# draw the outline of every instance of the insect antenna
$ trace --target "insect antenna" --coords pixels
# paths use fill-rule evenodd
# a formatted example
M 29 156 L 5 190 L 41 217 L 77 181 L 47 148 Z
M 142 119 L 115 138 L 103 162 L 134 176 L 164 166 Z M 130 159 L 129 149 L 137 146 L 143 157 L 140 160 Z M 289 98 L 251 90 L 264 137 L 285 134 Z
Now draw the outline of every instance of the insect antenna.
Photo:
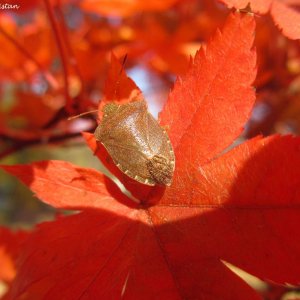
M 117 93 L 119 93 L 120 84 L 121 76 L 125 68 L 125 66 L 127 59 L 128 55 L 126 53 L 125 55 L 122 62 L 118 77 L 117 81 L 115 82 L 114 91 L 114 97 L 116 100 L 117 96 Z
M 67 119 L 68 121 L 71 120 L 75 119 L 82 116 L 98 112 L 98 110 L 93 110 L 91 111 L 86 112 L 73 116 L 72 116 Z
M 123 59 L 121 68 L 120 73 L 120 75 L 125 68 L 125 66 L 128 56 L 128 54 L 126 53 Z

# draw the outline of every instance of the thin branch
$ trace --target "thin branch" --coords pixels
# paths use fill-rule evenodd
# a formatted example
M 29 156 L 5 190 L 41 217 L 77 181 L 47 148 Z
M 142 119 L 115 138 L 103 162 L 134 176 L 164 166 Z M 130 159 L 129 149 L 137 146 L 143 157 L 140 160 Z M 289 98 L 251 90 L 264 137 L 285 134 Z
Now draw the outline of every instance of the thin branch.
M 41 73 L 50 86 L 53 90 L 57 90 L 58 89 L 58 85 L 57 81 L 52 74 L 48 71 L 44 69 L 44 68 L 23 46 L 11 36 L 0 26 L 0 33 L 16 47 L 25 57 L 34 63 L 34 64 Z
M 27 141 L 20 141 L 16 142 L 13 146 L 7 149 L 0 153 L 0 160 L 14 153 L 24 149 L 25 148 L 37 145 L 40 145 L 45 144 L 43 138 L 36 138 L 38 139 L 34 139 Z M 81 137 L 81 132 L 77 132 L 73 133 L 61 135 L 50 136 L 48 139 L 47 144 L 63 141 L 77 137 Z
M 71 112 L 72 110 L 72 100 L 69 94 L 69 76 L 68 69 L 67 60 L 64 49 L 63 42 L 58 26 L 56 22 L 52 7 L 49 1 L 50 0 L 44 0 L 45 5 L 47 14 L 49 19 L 56 42 L 62 66 L 64 81 L 64 92 L 66 100 L 66 106 L 67 110 Z

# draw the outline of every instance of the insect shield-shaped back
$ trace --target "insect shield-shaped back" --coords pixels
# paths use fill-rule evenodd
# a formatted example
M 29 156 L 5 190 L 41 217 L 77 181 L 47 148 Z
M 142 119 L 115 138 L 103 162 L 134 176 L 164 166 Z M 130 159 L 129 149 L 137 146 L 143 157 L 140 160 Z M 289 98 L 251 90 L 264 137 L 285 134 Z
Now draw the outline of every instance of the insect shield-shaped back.
M 141 183 L 152 186 L 157 184 L 162 185 L 170 185 L 175 167 L 175 158 L 171 143 L 166 132 L 158 123 L 148 111 L 146 102 L 143 99 L 129 103 L 120 105 L 113 103 L 105 105 L 103 109 L 104 115 L 102 121 L 96 129 L 94 134 L 97 141 L 101 142 L 107 150 L 114 162 L 123 173 Z

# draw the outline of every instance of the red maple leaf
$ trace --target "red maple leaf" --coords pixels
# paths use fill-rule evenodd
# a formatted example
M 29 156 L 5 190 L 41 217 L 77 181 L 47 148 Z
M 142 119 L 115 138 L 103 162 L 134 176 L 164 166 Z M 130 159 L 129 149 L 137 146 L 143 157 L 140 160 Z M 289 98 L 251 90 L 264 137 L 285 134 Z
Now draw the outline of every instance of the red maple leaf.
M 299 25 L 300 21 L 300 1 L 298 0 L 241 0 L 218 0 L 224 3 L 229 7 L 233 7 L 237 9 L 244 9 L 249 4 L 252 11 L 257 13 L 262 14 L 270 13 L 275 23 L 285 36 L 291 39 L 300 39 L 300 29 Z
M 255 97 L 251 84 L 255 76 L 255 52 L 251 50 L 254 30 L 254 17 L 237 13 L 229 16 L 222 32 L 218 32 L 207 46 L 199 51 L 185 76 L 178 79 L 160 116 L 161 125 L 167 126 L 176 156 L 176 168 L 172 186 L 165 188 L 149 188 L 137 204 L 118 190 L 112 181 L 94 169 L 81 168 L 66 162 L 48 161 L 16 166 L 1 166 L 7 171 L 16 176 L 32 189 L 41 200 L 58 208 L 82 210 L 80 213 L 40 225 L 27 241 L 19 261 L 19 271 L 11 292 L 11 299 L 217 299 L 257 299 L 261 297 L 223 264 L 224 260 L 263 279 L 279 283 L 299 284 L 300 243 L 297 238 L 300 221 L 299 207 L 300 193 L 300 139 L 289 136 L 284 137 L 274 136 L 266 138 L 259 137 L 246 142 L 225 153 L 221 152 L 239 135 L 252 107 Z M 140 195 L 141 184 L 129 186 L 134 195 Z M 155 205 L 148 204 L 155 198 Z

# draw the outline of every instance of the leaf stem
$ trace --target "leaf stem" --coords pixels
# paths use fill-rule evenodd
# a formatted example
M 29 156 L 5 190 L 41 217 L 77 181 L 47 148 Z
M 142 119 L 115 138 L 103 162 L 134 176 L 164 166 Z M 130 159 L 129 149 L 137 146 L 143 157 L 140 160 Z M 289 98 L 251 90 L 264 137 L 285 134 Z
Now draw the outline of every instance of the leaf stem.
M 72 100 L 69 94 L 69 77 L 67 61 L 64 49 L 63 41 L 61 36 L 60 31 L 56 22 L 53 10 L 49 1 L 50 0 L 44 0 L 44 2 L 49 21 L 52 29 L 58 50 L 61 62 L 63 72 L 64 84 L 64 92 L 66 100 L 66 108 L 68 112 L 72 113 Z
M 84 80 L 79 67 L 78 63 L 71 45 L 67 27 L 64 16 L 61 6 L 61 2 L 62 1 L 58 0 L 57 10 L 63 35 L 64 37 L 65 44 L 68 54 L 70 58 L 70 62 L 71 64 L 74 68 L 75 72 L 76 72 L 81 84 L 80 94 L 81 94 L 85 91 L 84 86 Z

